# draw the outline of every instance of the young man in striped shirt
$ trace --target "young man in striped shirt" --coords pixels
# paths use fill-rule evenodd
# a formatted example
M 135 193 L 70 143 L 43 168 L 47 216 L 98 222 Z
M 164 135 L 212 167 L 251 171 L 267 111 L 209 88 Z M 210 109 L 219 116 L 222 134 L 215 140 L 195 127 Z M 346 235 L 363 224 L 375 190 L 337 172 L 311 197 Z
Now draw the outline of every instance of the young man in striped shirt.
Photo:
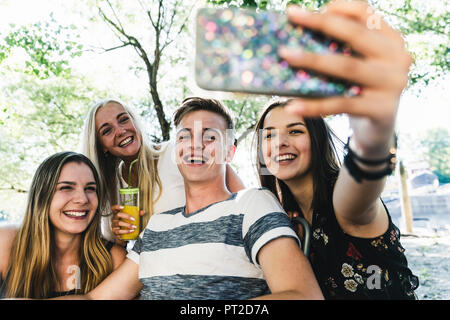
M 227 109 L 217 99 L 187 98 L 176 112 L 174 120 L 177 130 L 175 153 L 174 157 L 185 182 L 186 203 L 184 207 L 153 215 L 124 263 L 84 298 L 99 299 L 132 299 L 140 293 L 141 299 L 248 299 L 252 298 L 285 299 L 324 299 L 309 262 L 300 250 L 298 237 L 291 227 L 288 217 L 277 200 L 269 191 L 255 188 L 243 190 L 233 194 L 227 189 L 225 182 L 225 166 L 234 156 L 233 135 L 234 125 Z

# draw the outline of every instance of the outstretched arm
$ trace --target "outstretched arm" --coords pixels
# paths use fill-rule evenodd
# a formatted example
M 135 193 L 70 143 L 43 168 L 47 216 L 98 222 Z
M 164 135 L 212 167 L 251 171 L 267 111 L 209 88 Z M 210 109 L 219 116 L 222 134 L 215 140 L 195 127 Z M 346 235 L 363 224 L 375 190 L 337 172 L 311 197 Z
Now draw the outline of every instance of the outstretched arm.
M 405 49 L 405 44 L 400 34 L 394 30 L 364 1 L 336 1 L 326 6 L 326 10 L 320 13 L 311 13 L 296 7 L 289 7 L 288 12 L 289 18 L 294 23 L 318 30 L 349 44 L 359 56 L 348 56 L 339 54 L 322 55 L 285 49 L 280 49 L 280 55 L 288 61 L 291 66 L 307 68 L 357 83 L 361 86 L 362 90 L 359 96 L 351 97 L 337 97 L 313 100 L 307 99 L 296 99 L 285 110 L 310 117 L 344 113 L 348 114 L 353 132 L 349 146 L 357 156 L 369 160 L 379 160 L 387 157 L 393 144 L 393 135 L 400 96 L 408 81 L 408 74 L 412 59 Z M 373 181 L 363 180 L 359 184 L 344 166 L 336 182 L 333 197 L 333 203 L 337 218 L 344 231 L 356 236 L 370 237 L 379 235 L 386 231 L 388 224 L 388 217 L 379 197 L 385 185 L 385 177 Z M 361 170 L 368 172 L 376 172 L 385 168 L 386 164 L 375 166 L 368 166 L 358 161 L 354 161 Z

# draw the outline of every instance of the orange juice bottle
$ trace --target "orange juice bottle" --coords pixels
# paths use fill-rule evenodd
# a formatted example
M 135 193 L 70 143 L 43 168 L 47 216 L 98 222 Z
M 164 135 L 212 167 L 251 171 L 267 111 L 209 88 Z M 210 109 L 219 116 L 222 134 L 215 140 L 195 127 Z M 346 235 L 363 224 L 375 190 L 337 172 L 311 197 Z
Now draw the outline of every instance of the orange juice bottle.
M 126 240 L 132 240 L 136 239 L 139 235 L 140 220 L 139 209 L 137 206 L 129 206 L 125 205 L 121 212 L 128 214 L 133 217 L 135 221 L 128 220 L 126 219 L 122 219 L 124 222 L 132 224 L 136 226 L 136 228 L 133 232 L 121 235 L 121 239 Z M 121 227 L 121 229 L 124 229 L 129 230 L 129 229 L 125 227 Z
M 120 202 L 124 208 L 120 211 L 127 214 L 133 217 L 136 221 L 131 221 L 126 219 L 122 219 L 124 222 L 132 224 L 136 226 L 135 230 L 130 233 L 122 234 L 120 238 L 124 240 L 133 240 L 138 238 L 140 230 L 140 225 L 139 202 L 139 188 L 119 188 Z M 130 230 L 125 227 L 121 227 L 122 230 Z

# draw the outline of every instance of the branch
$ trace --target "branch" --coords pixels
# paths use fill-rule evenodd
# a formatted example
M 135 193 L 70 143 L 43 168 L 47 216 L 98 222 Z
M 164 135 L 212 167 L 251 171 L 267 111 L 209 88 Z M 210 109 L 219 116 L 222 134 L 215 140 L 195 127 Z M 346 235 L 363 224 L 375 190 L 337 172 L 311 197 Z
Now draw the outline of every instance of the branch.
M 75 120 L 75 117 L 72 115 L 67 113 L 59 103 L 54 103 L 54 104 L 59 111 L 61 115 L 62 114 L 66 119 L 72 120 Z M 62 122 L 61 124 L 63 124 Z
M 158 17 L 155 30 L 158 32 L 160 31 L 159 26 L 160 28 L 161 16 L 163 15 L 165 15 L 161 12 L 164 8 L 162 4 L 163 1 L 161 0 L 159 0 L 158 13 Z
M 153 71 L 154 67 L 154 63 L 151 63 L 146 52 L 140 43 L 135 37 L 126 35 L 129 40 L 131 46 L 132 45 L 133 46 L 138 54 L 143 60 L 145 64 L 149 74 L 151 74 Z
M 239 143 L 247 137 L 250 133 L 254 131 L 254 127 L 256 126 L 256 123 L 254 123 L 243 132 L 237 139 L 235 143 L 235 146 L 239 145 Z
M 9 187 L 4 187 L 0 188 L 0 190 L 10 190 L 20 193 L 28 193 L 28 191 L 23 189 L 17 188 L 12 185 Z
M 149 17 L 149 19 L 151 23 L 155 30 L 157 27 L 156 25 L 152 18 L 151 13 L 148 9 L 146 12 L 148 17 Z
M 417 23 L 418 21 L 411 20 L 406 17 L 394 12 L 391 12 L 387 10 L 382 8 L 378 8 L 378 9 L 388 16 L 393 16 L 402 20 L 408 23 L 408 30 L 412 30 L 417 31 L 412 28 L 411 29 L 411 24 Z M 430 28 L 431 29 L 426 29 L 427 31 L 431 31 L 437 34 L 444 35 L 448 35 L 443 31 L 439 30 Z
M 103 49 L 105 53 L 106 52 L 112 51 L 123 47 L 125 47 L 131 45 L 133 45 L 129 42 L 125 42 L 127 43 L 123 43 L 123 45 L 118 46 L 106 49 Z
M 119 40 L 123 42 L 123 45 L 109 49 L 112 50 L 129 45 L 132 45 L 135 49 L 139 56 L 143 59 L 150 74 L 153 70 L 153 65 L 149 60 L 147 55 L 144 49 L 140 43 L 135 37 L 131 36 L 126 33 L 121 25 L 119 26 L 106 16 L 102 9 L 98 7 L 100 13 L 104 20 L 105 21 L 109 24 L 118 32 L 128 40 L 129 41 L 124 41 L 120 39 Z
M 120 21 L 120 20 L 117 15 L 114 9 L 109 0 L 107 0 L 107 2 L 113 14 L 122 30 L 124 30 L 124 29 Z
M 164 44 L 161 48 L 161 52 L 169 45 L 175 40 L 176 36 L 177 36 L 182 32 L 186 25 L 191 14 L 193 7 L 194 9 L 195 4 L 190 7 L 189 12 L 178 31 L 173 39 L 169 40 L 166 40 Z M 173 23 L 172 19 L 171 22 L 169 25 L 169 29 L 166 34 L 167 34 L 167 37 L 165 38 L 169 39 L 169 33 Z M 172 17 L 173 19 L 175 15 L 175 10 Z
M 101 15 L 104 21 L 105 21 L 111 26 L 120 34 L 128 38 L 127 35 L 124 30 L 120 23 L 120 20 L 119 23 L 120 27 L 110 19 L 109 19 L 100 7 L 98 7 L 100 15 Z
M 172 14 L 170 18 L 169 24 L 167 30 L 167 35 L 171 34 L 170 33 L 170 31 L 173 25 L 175 16 L 177 12 L 177 8 L 179 4 L 179 1 L 176 1 L 174 5 L 174 7 L 172 11 Z
M 237 121 L 236 121 L 235 125 L 236 129 L 240 124 L 240 121 L 239 121 L 241 118 L 242 113 L 244 109 L 245 104 L 246 106 L 246 101 L 243 101 L 241 105 L 241 108 L 240 108 L 238 116 L 236 117 Z

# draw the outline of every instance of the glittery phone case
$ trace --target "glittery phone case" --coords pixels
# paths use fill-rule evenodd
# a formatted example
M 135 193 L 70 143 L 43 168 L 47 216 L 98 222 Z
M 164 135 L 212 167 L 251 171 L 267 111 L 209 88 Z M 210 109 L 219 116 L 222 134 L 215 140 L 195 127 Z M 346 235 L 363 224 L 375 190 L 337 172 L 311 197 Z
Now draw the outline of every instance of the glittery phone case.
M 303 48 L 303 50 L 324 54 L 339 53 L 347 55 L 352 55 L 351 49 L 347 46 L 320 33 L 293 25 L 287 21 L 286 15 L 274 12 L 264 11 L 257 12 L 249 9 L 229 8 L 218 9 L 214 8 L 201 8 L 197 14 L 196 53 L 195 70 L 196 80 L 199 87 L 209 90 L 241 92 L 285 96 L 323 97 L 345 95 L 353 96 L 359 94 L 359 87 L 347 82 L 326 76 L 310 71 L 292 68 L 278 56 L 277 51 L 281 45 L 293 48 Z

